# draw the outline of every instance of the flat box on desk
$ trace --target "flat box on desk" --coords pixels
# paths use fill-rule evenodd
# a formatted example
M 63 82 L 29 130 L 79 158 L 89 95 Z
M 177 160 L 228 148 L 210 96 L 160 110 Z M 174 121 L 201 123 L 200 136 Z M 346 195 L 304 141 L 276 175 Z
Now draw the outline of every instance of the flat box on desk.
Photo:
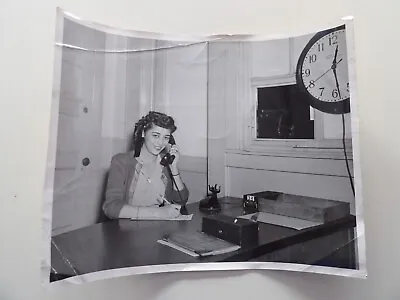
M 258 211 L 270 213 L 312 221 L 324 223 L 342 218 L 350 215 L 350 204 L 345 202 L 325 199 L 288 194 L 275 192 L 276 193 L 268 192 L 260 192 L 258 193 L 249 194 L 256 196 L 258 201 Z M 273 197 L 269 197 L 269 195 L 273 195 Z
M 202 231 L 205 233 L 240 246 L 245 247 L 253 244 L 258 241 L 258 223 L 253 221 L 248 220 L 224 215 L 211 215 L 209 216 L 204 216 L 202 220 Z

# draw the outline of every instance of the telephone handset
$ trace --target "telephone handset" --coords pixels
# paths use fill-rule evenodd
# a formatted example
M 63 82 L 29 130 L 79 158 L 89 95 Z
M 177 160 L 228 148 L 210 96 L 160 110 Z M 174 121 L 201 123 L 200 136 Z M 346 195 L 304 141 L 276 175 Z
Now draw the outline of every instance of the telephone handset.
M 169 166 L 171 164 L 172 164 L 175 158 L 175 155 L 168 153 L 169 149 L 165 149 L 161 152 L 165 152 L 166 153 L 162 158 L 160 162 L 160 164 L 167 168 L 168 172 L 173 183 L 177 189 L 178 190 L 178 194 L 182 202 L 183 202 L 182 198 L 180 194 L 173 175 Z M 183 215 L 187 215 L 189 214 L 187 210 L 185 205 L 182 205 L 180 209 L 180 213 Z M 171 133 L 169 140 L 169 144 L 172 145 L 176 145 L 175 140 Z
M 165 148 L 162 152 L 166 152 L 166 153 L 161 160 L 160 164 L 164 166 L 172 164 L 175 158 L 175 155 L 171 155 Z M 176 145 L 175 140 L 171 133 L 169 140 L 169 144 L 172 145 Z

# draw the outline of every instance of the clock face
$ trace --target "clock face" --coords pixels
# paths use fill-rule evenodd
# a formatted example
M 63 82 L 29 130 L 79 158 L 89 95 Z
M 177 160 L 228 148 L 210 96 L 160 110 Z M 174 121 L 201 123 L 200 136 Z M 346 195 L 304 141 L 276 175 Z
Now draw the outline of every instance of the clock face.
M 315 36 L 305 48 L 300 58 L 297 73 L 298 79 L 309 94 L 316 100 L 324 102 L 328 105 L 348 100 L 350 96 L 347 55 L 345 26 L 329 30 Z

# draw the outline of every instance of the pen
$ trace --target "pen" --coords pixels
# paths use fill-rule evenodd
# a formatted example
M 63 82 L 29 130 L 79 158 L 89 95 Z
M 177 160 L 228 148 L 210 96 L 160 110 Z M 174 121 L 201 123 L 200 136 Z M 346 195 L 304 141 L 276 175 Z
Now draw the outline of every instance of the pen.
M 178 205 L 170 203 L 164 196 L 160 195 L 162 200 L 166 202 L 168 204 L 174 207 L 176 210 L 180 210 L 180 207 Z

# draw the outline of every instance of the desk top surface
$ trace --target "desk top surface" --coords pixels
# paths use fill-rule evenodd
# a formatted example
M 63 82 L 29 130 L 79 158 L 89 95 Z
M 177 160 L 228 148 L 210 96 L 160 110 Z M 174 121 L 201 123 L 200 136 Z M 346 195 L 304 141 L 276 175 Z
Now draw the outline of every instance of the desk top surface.
M 194 214 L 191 221 L 147 221 L 113 220 L 99 223 L 53 237 L 53 241 L 58 249 L 52 246 L 51 253 L 52 266 L 58 273 L 66 275 L 74 275 L 72 268 L 61 258 L 60 251 L 73 266 L 78 274 L 82 274 L 110 269 L 139 266 L 181 263 L 197 263 L 212 262 L 245 261 L 287 246 L 322 236 L 341 229 L 355 227 L 355 220 L 354 216 L 306 229 L 300 230 L 269 224 L 259 223 L 259 235 L 258 240 L 254 245 L 231 253 L 201 258 L 193 257 L 172 248 L 159 244 L 157 240 L 168 234 L 178 231 L 192 232 L 201 230 L 202 217 L 206 215 L 198 210 L 198 202 L 187 205 L 188 212 Z M 222 209 L 221 214 L 232 216 L 239 216 L 245 214 L 241 206 L 241 199 L 226 197 L 221 200 Z

